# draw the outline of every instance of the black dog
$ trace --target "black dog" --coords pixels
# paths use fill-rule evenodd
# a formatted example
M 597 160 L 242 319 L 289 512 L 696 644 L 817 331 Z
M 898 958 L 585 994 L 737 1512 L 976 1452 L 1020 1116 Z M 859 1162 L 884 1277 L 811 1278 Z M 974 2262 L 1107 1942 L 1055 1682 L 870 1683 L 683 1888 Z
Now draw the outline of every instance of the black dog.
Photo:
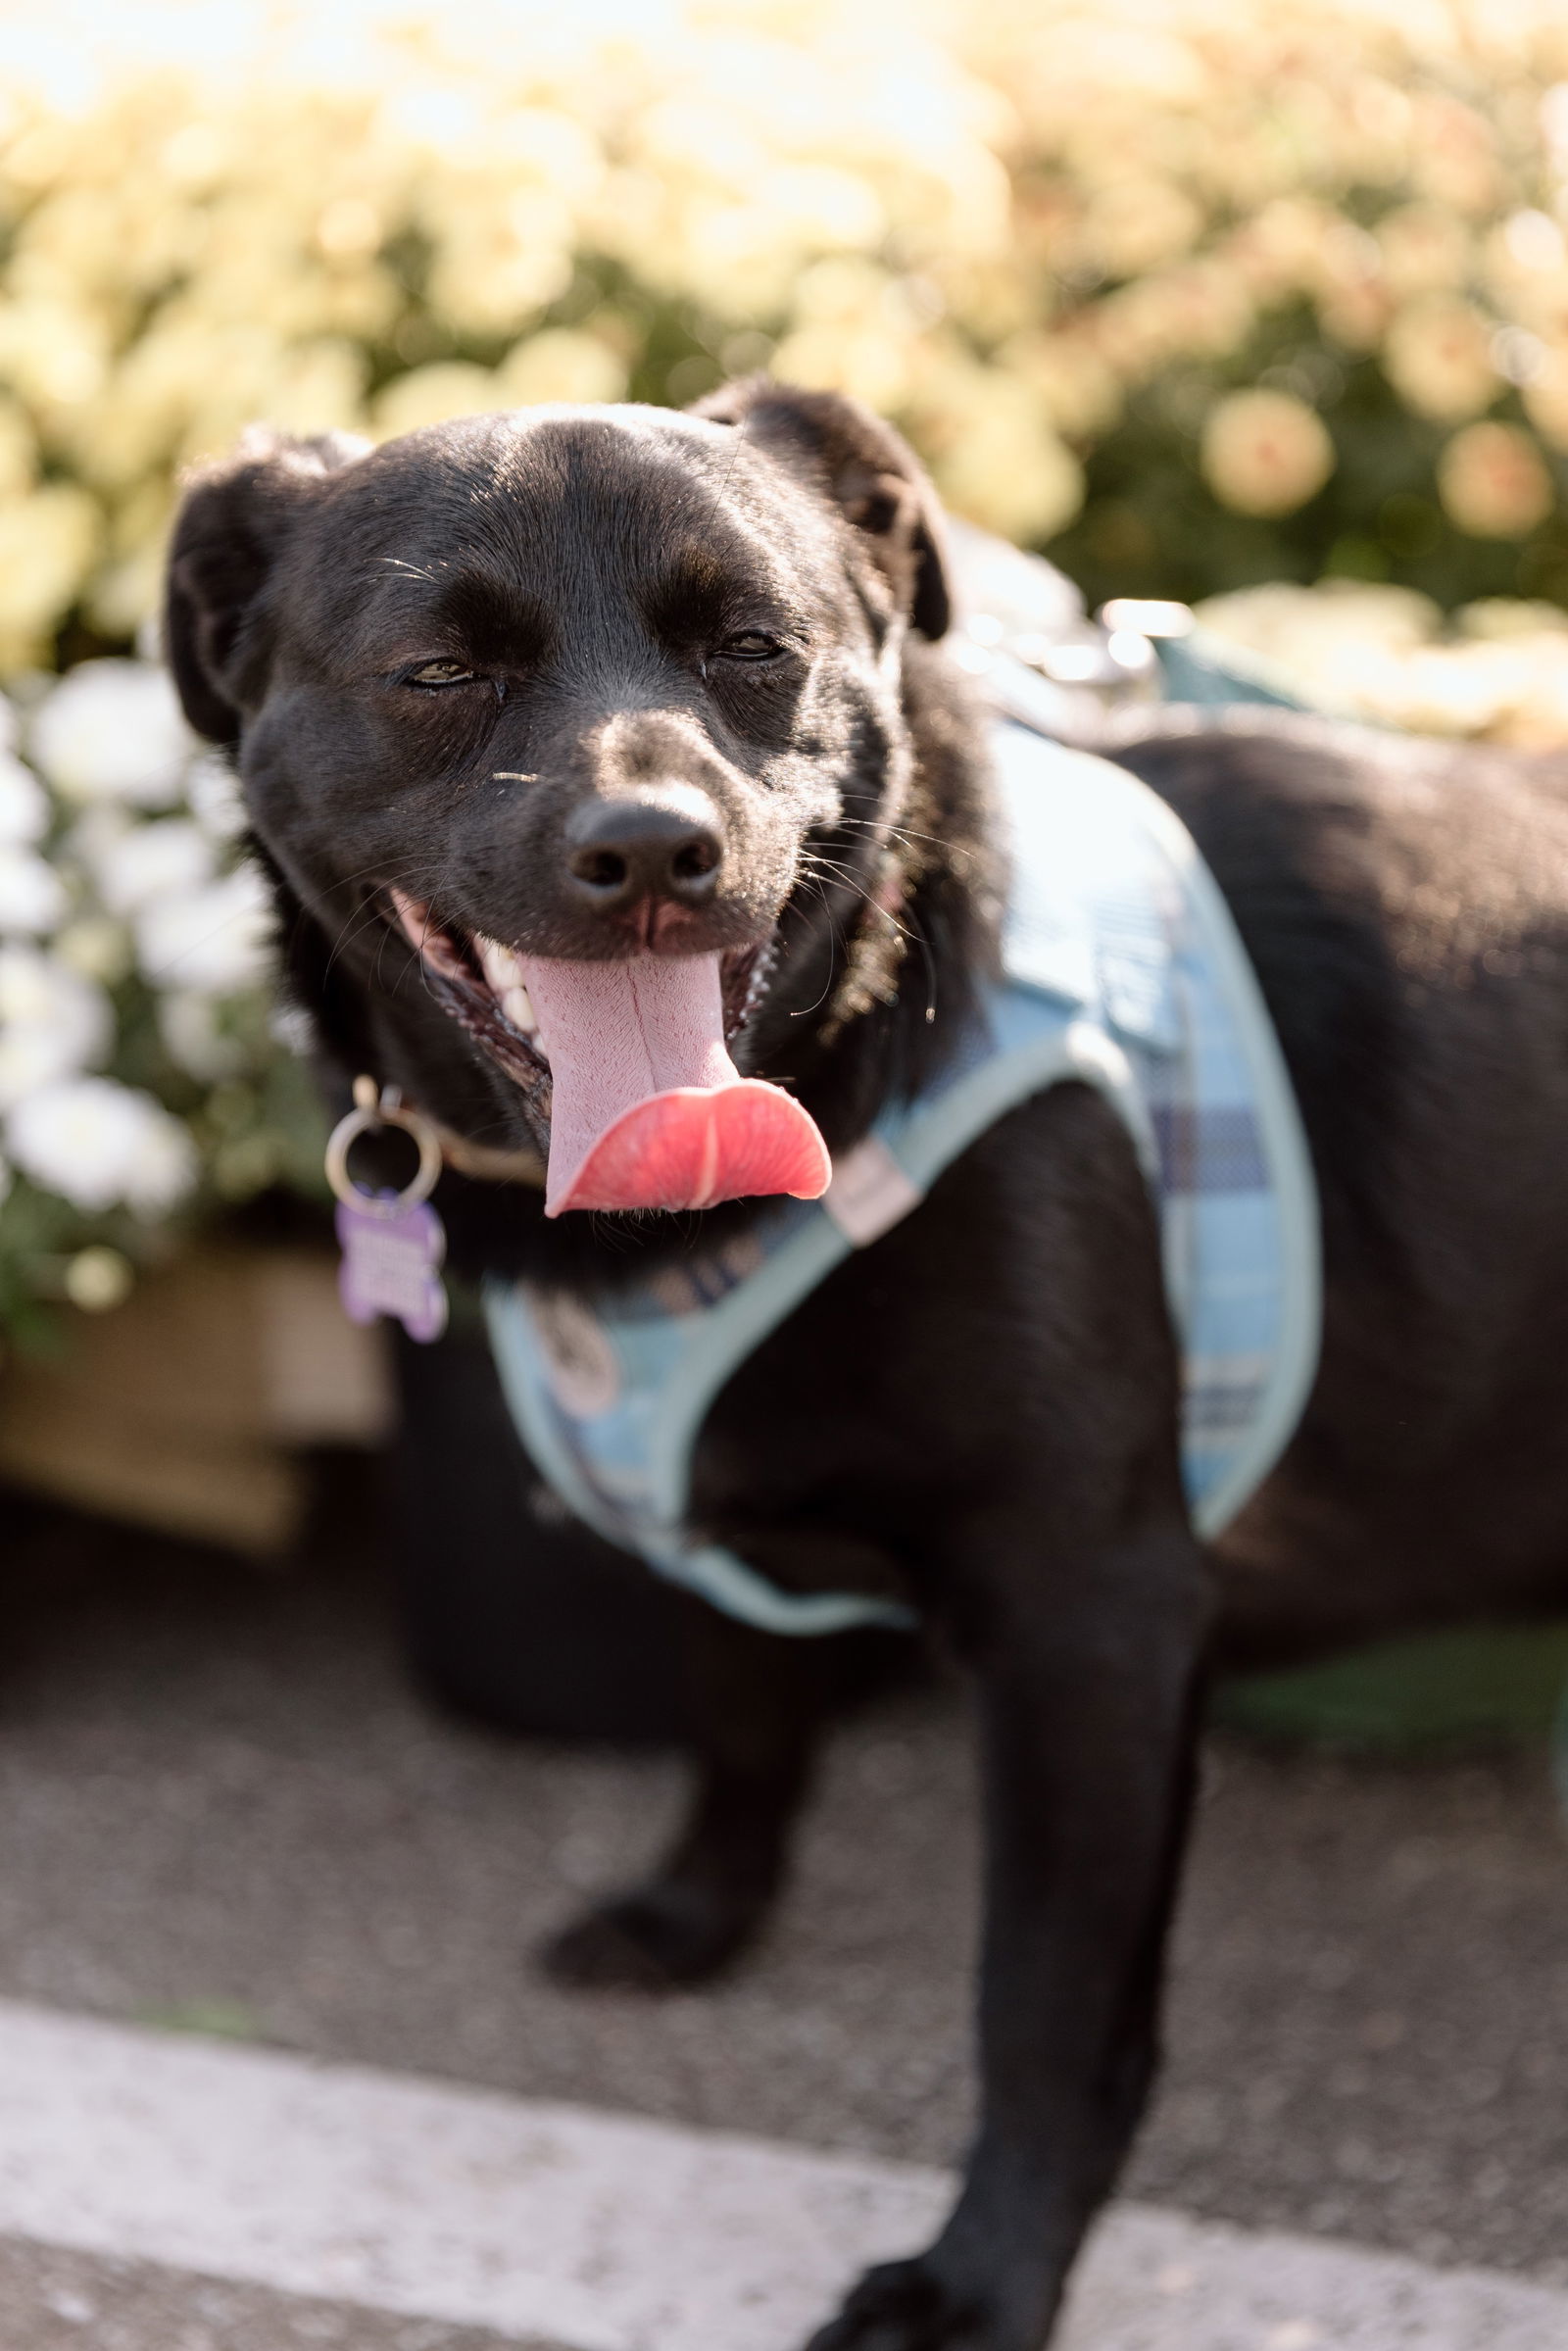
M 875 1245 L 850 1256 L 728 1383 L 703 1427 L 693 1503 L 702 1530 L 792 1591 L 856 1589 L 909 1598 L 973 1672 L 990 1844 L 980 2031 L 984 2114 L 957 2209 L 932 2249 L 863 2279 L 816 2351 L 1039 2351 L 1085 2227 L 1111 2185 L 1146 2097 L 1211 1626 L 1234 1657 L 1300 1653 L 1404 1622 L 1546 1606 L 1568 1592 L 1568 1459 L 1558 1442 L 1568 1313 L 1568 802 L 1559 773 L 1254 715 L 1221 727 L 1174 717 L 1118 746 L 1196 834 L 1251 953 L 1297 1086 L 1322 1196 L 1328 1297 L 1320 1377 L 1288 1454 L 1211 1557 L 1191 1533 L 1178 1471 L 1177 1366 L 1152 1206 L 1126 1131 L 1097 1094 L 1060 1084 L 1004 1117 Z M 946 1052 L 996 951 L 983 725 L 937 644 L 948 622 L 939 514 L 903 443 L 849 402 L 750 383 L 689 417 L 632 409 L 471 419 L 368 453 L 332 442 L 259 446 L 190 488 L 172 547 L 168 648 L 193 724 L 236 752 L 260 853 L 276 885 L 292 980 L 338 1069 L 399 1085 L 449 1140 L 442 1202 L 460 1262 L 589 1291 L 747 1231 L 755 1206 L 644 1218 L 541 1213 L 550 1076 L 475 942 L 598 963 L 651 953 L 716 955 L 738 1062 L 792 1089 L 837 1154 Z M 805 1768 L 822 1650 L 723 1627 L 707 1631 L 718 1697 L 694 1822 L 659 1879 L 580 1929 L 560 1959 L 582 1974 L 698 1975 L 739 1942 L 770 1893 Z M 891 866 L 910 955 L 865 901 L 887 898 Z

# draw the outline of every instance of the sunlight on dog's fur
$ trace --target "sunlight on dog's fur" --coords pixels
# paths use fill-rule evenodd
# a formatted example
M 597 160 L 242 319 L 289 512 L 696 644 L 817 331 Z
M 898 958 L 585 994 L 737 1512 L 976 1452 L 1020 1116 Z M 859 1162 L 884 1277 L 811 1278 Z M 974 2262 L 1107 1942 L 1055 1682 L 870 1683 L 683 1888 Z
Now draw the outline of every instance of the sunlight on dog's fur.
M 1219 882 L 1255 967 L 1293 1077 L 1320 1188 L 1327 1289 L 1322 1362 L 1306 1414 L 1273 1476 L 1210 1553 L 1192 1535 L 1178 1472 L 1178 1368 L 1152 1203 L 1125 1129 L 1098 1096 L 1060 1084 L 999 1120 L 883 1240 L 850 1256 L 730 1379 L 703 1427 L 693 1503 L 704 1531 L 791 1592 L 854 1589 L 911 1600 L 975 1680 L 990 1850 L 979 2013 L 983 2117 L 956 2213 L 930 2250 L 863 2279 L 814 2351 L 1040 2351 L 1079 2240 L 1124 2159 L 1154 2067 L 1161 1949 L 1178 1872 L 1206 1663 L 1298 1656 L 1402 1626 L 1560 1606 L 1568 1590 L 1568 1474 L 1559 1430 L 1568 1311 L 1568 771 L 1252 711 L 1126 720 L 1110 748 L 1182 816 Z M 452 1141 L 440 1199 L 459 1267 L 593 1292 L 746 1233 L 759 1207 L 548 1217 L 536 1178 L 552 1148 L 553 1070 L 528 969 L 662 956 L 714 959 L 702 1047 L 790 1096 L 838 1154 L 947 1053 L 998 948 L 985 719 L 939 644 L 949 621 L 940 514 L 914 459 L 893 433 L 848 401 L 748 382 L 682 416 L 641 409 L 531 412 L 442 426 L 382 447 L 263 440 L 190 485 L 172 549 L 168 648 L 192 724 L 235 753 L 261 860 L 276 891 L 289 992 L 314 1017 L 330 1088 L 363 1070 L 400 1088 Z M 831 1658 L 820 1644 L 773 1641 L 692 1610 L 708 1699 L 695 1811 L 662 1870 L 567 1935 L 553 1963 L 575 1981 L 691 1982 L 729 1959 L 755 1931 L 778 1883 Z M 518 1543 L 579 1540 L 518 1519 Z

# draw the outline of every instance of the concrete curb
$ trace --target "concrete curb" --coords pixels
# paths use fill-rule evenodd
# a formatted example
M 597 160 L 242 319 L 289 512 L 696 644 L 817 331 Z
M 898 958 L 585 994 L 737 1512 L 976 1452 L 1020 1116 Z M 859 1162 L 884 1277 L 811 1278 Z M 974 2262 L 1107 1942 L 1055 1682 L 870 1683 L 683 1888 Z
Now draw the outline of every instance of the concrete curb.
M 943 2210 L 951 2184 L 935 2171 L 695 2131 L 252 2048 L 206 2042 L 0 2001 L 0 2234 L 561 2344 L 572 2351 L 792 2351 L 862 2263 L 918 2245 Z M 1127 2206 L 1106 2218 L 1083 2266 L 1060 2351 L 1561 2351 L 1568 2342 L 1568 2295 L 1488 2274 L 1432 2272 L 1411 2261 L 1300 2238 L 1250 2234 Z

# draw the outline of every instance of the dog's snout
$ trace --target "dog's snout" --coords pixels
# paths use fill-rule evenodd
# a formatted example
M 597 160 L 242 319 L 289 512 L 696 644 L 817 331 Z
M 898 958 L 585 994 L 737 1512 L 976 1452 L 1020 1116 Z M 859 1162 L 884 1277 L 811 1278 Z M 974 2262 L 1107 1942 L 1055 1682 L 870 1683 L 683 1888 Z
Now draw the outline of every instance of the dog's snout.
M 725 848 L 716 811 L 703 794 L 683 792 L 678 799 L 621 798 L 587 802 L 574 812 L 567 825 L 566 870 L 572 892 L 581 903 L 605 914 L 624 911 L 649 899 L 695 908 L 708 905 L 716 892 Z

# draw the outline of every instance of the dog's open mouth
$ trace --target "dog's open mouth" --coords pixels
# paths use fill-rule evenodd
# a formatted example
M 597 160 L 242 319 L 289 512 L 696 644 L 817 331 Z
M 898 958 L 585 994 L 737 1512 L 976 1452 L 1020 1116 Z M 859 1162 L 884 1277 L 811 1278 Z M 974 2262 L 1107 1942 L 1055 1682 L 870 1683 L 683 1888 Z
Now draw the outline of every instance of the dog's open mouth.
M 399 924 L 420 956 L 435 998 L 521 1090 L 529 1121 L 548 1145 L 546 1215 L 573 1209 L 697 1208 L 762 1194 L 819 1197 L 832 1172 L 821 1136 L 808 1113 L 781 1087 L 740 1075 L 729 1050 L 765 989 L 768 951 L 761 945 L 682 957 L 649 953 L 614 960 L 564 959 L 520 954 L 493 939 L 433 924 L 428 906 L 395 890 L 390 893 Z

